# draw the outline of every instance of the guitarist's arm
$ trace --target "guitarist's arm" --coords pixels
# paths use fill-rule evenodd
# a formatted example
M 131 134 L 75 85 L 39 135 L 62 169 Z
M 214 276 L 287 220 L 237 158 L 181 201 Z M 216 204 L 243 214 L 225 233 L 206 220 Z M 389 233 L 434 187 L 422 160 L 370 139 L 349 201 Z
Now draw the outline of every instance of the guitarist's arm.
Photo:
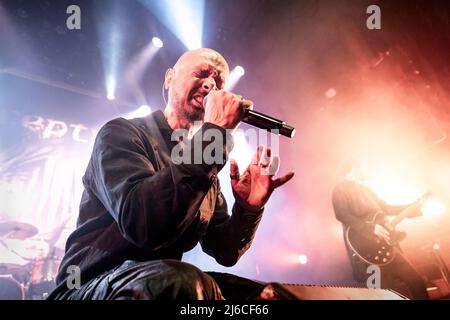
M 410 204 L 404 205 L 391 205 L 386 203 L 386 202 L 379 198 L 374 194 L 375 197 L 380 207 L 386 215 L 392 216 L 394 215 L 398 215 L 406 209 L 412 206 L 414 206 L 418 205 L 419 201 L 419 200 L 416 201 Z M 422 215 L 422 214 L 420 210 L 420 206 L 417 206 L 417 210 L 414 210 L 411 215 L 408 216 L 410 217 L 416 217 Z

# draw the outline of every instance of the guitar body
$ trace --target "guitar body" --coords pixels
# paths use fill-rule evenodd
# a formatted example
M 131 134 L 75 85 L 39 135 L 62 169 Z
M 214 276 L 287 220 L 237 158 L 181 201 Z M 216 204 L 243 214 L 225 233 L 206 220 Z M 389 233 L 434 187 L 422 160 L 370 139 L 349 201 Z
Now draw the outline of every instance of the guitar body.
M 380 239 L 374 235 L 364 236 L 354 230 L 350 227 L 348 227 L 345 234 L 345 239 L 347 243 L 349 248 L 362 260 L 369 264 L 375 264 L 381 266 L 386 265 L 392 262 L 395 256 L 396 252 L 396 247 L 382 239 Z
M 369 264 L 374 264 L 380 266 L 386 265 L 392 262 L 396 254 L 396 246 L 395 235 L 396 231 L 391 231 L 391 238 L 395 241 L 389 242 L 379 238 L 373 234 L 362 234 L 349 227 L 345 231 L 345 240 L 349 248 L 362 260 Z M 372 220 L 366 223 L 376 223 L 383 225 L 385 221 L 383 214 L 377 213 Z

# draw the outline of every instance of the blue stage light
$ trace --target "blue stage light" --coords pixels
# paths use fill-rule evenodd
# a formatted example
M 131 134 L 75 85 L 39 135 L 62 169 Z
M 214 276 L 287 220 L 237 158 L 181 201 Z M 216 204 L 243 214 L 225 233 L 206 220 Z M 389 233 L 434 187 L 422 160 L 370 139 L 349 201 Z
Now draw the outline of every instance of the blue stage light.
M 152 12 L 156 18 L 168 28 L 180 41 L 184 43 L 189 50 L 200 48 L 202 47 L 203 21 L 205 4 L 204 0 L 160 0 L 156 1 L 148 0 L 140 0 L 140 2 Z

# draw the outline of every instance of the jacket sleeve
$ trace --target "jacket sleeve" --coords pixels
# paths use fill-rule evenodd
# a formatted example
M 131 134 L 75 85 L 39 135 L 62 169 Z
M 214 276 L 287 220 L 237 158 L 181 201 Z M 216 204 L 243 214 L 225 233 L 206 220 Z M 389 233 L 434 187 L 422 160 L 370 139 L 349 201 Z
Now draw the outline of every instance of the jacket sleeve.
M 346 227 L 350 227 L 356 231 L 363 234 L 372 234 L 374 229 L 374 224 L 366 222 L 357 216 L 353 213 L 353 209 L 350 204 L 346 194 L 343 190 L 339 189 L 333 190 L 332 199 L 333 206 L 336 218 L 346 226 Z
M 217 198 L 214 215 L 210 222 L 207 232 L 201 241 L 201 245 L 204 252 L 213 257 L 220 264 L 224 266 L 233 266 L 248 249 L 253 241 L 255 234 L 262 217 L 264 209 L 254 212 L 247 211 L 238 205 L 234 204 L 231 217 L 228 213 L 227 202 L 219 190 Z
M 174 242 L 186 229 L 192 221 L 202 201 L 212 184 L 222 166 L 215 164 L 174 164 L 172 161 L 168 167 L 157 170 L 154 156 L 146 145 L 147 141 L 139 130 L 127 120 L 119 118 L 108 123 L 101 129 L 96 138 L 90 164 L 93 168 L 84 177 L 85 182 L 115 220 L 122 235 L 129 241 L 139 247 L 146 247 L 156 250 L 167 246 Z M 226 138 L 227 133 L 224 129 L 206 122 L 201 129 L 216 128 L 224 135 L 223 155 L 225 158 L 232 147 L 232 140 Z M 187 144 L 186 148 L 194 148 L 193 143 Z M 195 135 L 204 133 L 200 129 Z

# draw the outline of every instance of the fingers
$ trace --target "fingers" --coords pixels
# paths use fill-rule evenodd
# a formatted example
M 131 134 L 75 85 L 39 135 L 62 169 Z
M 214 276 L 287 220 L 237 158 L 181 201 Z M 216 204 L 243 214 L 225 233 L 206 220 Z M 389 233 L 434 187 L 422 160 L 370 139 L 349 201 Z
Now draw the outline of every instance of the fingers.
M 239 176 L 239 168 L 237 163 L 234 159 L 230 159 L 230 175 L 233 176 Z
M 232 100 L 235 105 L 237 109 L 236 109 L 239 115 L 239 121 L 242 121 L 246 114 L 246 109 L 253 109 L 253 103 L 251 100 L 247 100 L 242 97 L 241 95 L 237 95 L 230 92 L 230 93 L 232 96 Z
M 390 240 L 390 239 L 389 235 L 387 235 L 383 233 L 379 233 L 378 235 L 377 233 L 377 237 L 381 239 L 386 241 L 387 242 L 391 241 Z
M 380 229 L 380 233 L 383 237 L 387 237 L 389 236 L 389 232 L 387 231 L 383 228 Z
M 260 157 L 260 160 L 258 164 L 262 168 L 267 170 L 267 169 L 270 165 L 272 161 L 272 151 L 270 147 L 264 148 L 264 145 L 263 147 L 263 151 Z
M 255 165 L 258 165 L 260 162 L 261 155 L 262 155 L 264 150 L 264 146 L 263 145 L 259 145 L 252 159 L 252 161 L 251 163 Z
M 268 175 L 273 176 L 277 174 L 279 170 L 280 164 L 280 156 L 273 156 L 271 147 L 266 147 L 263 145 L 259 145 L 253 157 L 252 162 L 253 165 L 258 165 L 261 171 L 259 172 L 263 175 Z M 279 187 L 291 180 L 294 175 L 294 172 L 290 172 L 284 176 L 272 180 L 272 185 L 274 189 Z
M 281 177 L 273 180 L 273 185 L 274 189 L 279 187 L 283 185 L 288 182 L 288 181 L 292 179 L 292 177 L 296 174 L 292 171 L 290 172 L 284 176 Z
M 277 174 L 280 166 L 280 160 L 279 156 L 274 156 L 268 168 L 268 174 L 273 176 Z
M 374 230 L 375 235 L 376 235 L 381 238 L 387 241 L 390 241 L 390 235 L 389 231 L 384 228 L 383 226 L 376 224 Z
M 242 99 L 240 103 L 240 108 L 241 118 L 241 122 L 246 116 L 246 110 L 252 110 L 253 108 L 253 102 L 249 100 Z
M 241 105 L 242 105 L 244 109 L 248 109 L 253 110 L 253 101 L 244 99 L 242 97 Z
M 253 104 L 253 102 L 231 92 L 223 90 L 211 90 L 203 99 L 203 104 L 205 112 L 204 118 L 204 122 L 209 122 L 227 129 L 236 129 L 239 124 L 244 118 L 246 114 L 246 109 L 251 108 Z
M 248 109 L 253 110 L 253 101 L 246 99 L 241 95 L 237 95 L 235 94 L 234 96 L 236 101 L 245 109 Z
M 234 159 L 230 159 L 230 171 L 231 185 L 234 187 L 237 183 L 240 176 L 239 172 L 239 168 L 237 163 Z

